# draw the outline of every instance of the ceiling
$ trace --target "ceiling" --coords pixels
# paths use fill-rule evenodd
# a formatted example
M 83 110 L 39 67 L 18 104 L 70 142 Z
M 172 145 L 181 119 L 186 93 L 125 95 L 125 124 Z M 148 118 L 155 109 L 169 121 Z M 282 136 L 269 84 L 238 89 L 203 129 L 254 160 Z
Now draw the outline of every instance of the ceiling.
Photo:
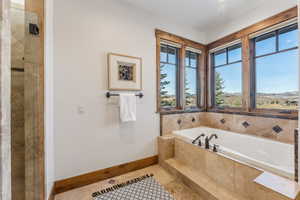
M 215 27 L 234 20 L 250 13 L 256 9 L 264 7 L 267 9 L 270 4 L 275 4 L 282 2 L 278 6 L 282 7 L 282 3 L 284 1 L 288 8 L 292 6 L 289 5 L 297 5 L 297 0 L 119 0 L 124 2 L 126 2 L 140 9 L 142 9 L 152 14 L 160 17 L 164 17 L 175 21 L 180 24 L 185 24 L 191 26 L 195 28 L 204 29 L 212 29 L 214 25 Z M 283 10 L 288 9 L 286 8 L 282 8 Z

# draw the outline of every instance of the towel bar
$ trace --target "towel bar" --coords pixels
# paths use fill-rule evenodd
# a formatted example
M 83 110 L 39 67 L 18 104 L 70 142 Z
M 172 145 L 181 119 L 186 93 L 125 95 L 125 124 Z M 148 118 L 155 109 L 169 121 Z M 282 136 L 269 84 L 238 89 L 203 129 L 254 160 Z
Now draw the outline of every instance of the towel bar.
M 115 94 L 108 92 L 106 94 L 107 99 L 108 98 L 110 98 L 112 96 L 120 96 L 120 94 Z M 144 94 L 143 93 L 139 93 L 139 94 L 134 95 L 140 97 L 138 98 L 143 98 L 144 96 Z

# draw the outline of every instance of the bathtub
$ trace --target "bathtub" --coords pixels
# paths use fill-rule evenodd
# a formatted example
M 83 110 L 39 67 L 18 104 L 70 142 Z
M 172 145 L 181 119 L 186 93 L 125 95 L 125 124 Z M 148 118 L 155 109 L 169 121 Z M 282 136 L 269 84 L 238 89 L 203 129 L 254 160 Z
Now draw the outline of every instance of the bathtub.
M 214 134 L 218 135 L 218 139 L 213 139 L 209 142 L 211 146 L 215 144 L 219 146 L 218 150 L 218 154 L 242 163 L 246 164 L 264 171 L 267 171 L 290 179 L 294 179 L 294 145 L 292 145 L 248 135 L 236 133 L 228 131 L 206 127 L 197 127 L 199 128 L 188 129 L 177 131 L 173 131 L 174 135 L 188 142 L 192 143 L 193 140 L 201 134 L 203 133 L 207 136 Z M 204 138 L 202 138 L 202 143 L 204 147 Z

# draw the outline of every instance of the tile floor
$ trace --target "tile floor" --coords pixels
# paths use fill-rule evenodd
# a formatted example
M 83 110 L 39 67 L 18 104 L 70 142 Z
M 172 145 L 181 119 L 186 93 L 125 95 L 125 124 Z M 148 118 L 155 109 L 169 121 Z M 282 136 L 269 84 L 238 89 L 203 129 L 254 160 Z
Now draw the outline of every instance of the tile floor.
M 172 175 L 158 165 L 154 165 L 147 168 L 128 173 L 123 175 L 109 179 L 93 184 L 76 189 L 63 193 L 56 195 L 55 200 L 92 200 L 91 194 L 102 189 L 113 186 L 109 183 L 112 179 L 116 182 L 113 185 L 124 182 L 131 179 L 142 176 L 146 174 L 154 174 L 154 176 L 159 183 L 164 186 L 166 190 L 170 192 L 176 200 L 205 200 L 196 193 L 182 183 L 178 180 Z

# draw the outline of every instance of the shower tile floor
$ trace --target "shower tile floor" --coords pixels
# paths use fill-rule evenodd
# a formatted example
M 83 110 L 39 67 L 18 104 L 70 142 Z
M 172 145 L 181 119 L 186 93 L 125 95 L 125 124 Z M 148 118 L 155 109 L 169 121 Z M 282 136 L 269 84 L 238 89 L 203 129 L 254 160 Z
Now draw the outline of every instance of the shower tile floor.
M 176 200 L 206 200 L 202 198 L 195 192 L 181 182 L 174 176 L 169 173 L 158 165 L 154 165 L 147 168 L 128 173 L 120 176 L 105 180 L 89 185 L 63 193 L 59 194 L 55 196 L 55 200 L 92 200 L 91 194 L 102 189 L 104 189 L 113 185 L 124 182 L 128 180 L 142 176 L 146 174 L 154 174 L 155 179 L 162 185 L 163 185 L 168 192 L 171 193 Z

